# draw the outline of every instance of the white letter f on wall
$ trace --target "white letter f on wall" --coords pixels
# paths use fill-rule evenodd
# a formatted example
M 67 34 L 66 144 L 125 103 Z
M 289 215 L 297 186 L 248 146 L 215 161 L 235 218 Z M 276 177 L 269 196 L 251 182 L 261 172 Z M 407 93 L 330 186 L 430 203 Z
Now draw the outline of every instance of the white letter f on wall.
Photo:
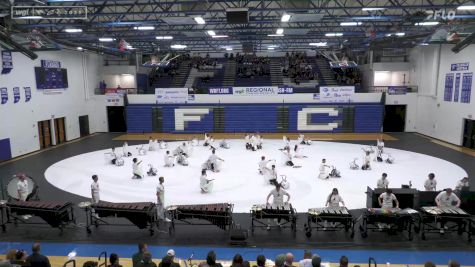
M 202 117 L 205 115 L 209 114 L 209 108 L 193 108 L 181 109 L 177 108 L 176 110 L 175 108 L 175 131 L 184 131 L 185 129 L 186 123 L 192 121 L 201 121 Z

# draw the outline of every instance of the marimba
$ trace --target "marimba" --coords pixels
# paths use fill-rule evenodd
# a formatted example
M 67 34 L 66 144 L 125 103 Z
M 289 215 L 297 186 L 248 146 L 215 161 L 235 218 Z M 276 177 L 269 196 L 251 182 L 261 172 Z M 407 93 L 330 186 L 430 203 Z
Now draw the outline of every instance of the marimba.
M 281 228 L 291 228 L 295 234 L 296 230 L 297 212 L 290 203 L 288 203 L 281 206 L 277 206 L 268 204 L 257 204 L 252 206 L 251 211 L 251 229 L 253 234 L 256 227 L 257 228 L 265 228 L 270 229 L 270 227 L 276 227 L 270 225 L 268 221 L 271 219 L 277 220 L 279 224 L 278 227 Z M 282 219 L 286 222 L 280 223 Z
M 154 235 L 154 228 L 157 224 L 157 213 L 156 204 L 152 202 L 132 203 L 111 203 L 101 202 L 96 204 L 92 204 L 89 202 L 81 202 L 78 206 L 86 211 L 86 230 L 89 235 L 91 232 L 90 226 L 94 224 L 97 228 L 101 225 L 126 226 L 130 226 L 130 224 L 123 224 L 105 220 L 104 218 L 111 217 L 120 217 L 125 218 L 140 229 L 149 229 L 150 235 Z
M 62 233 L 65 226 L 71 223 L 75 224 L 75 220 L 73 210 L 73 204 L 69 202 L 57 201 L 11 201 L 13 202 L 0 201 L 1 226 L 3 231 L 6 231 L 6 224 L 13 222 L 16 226 L 18 223 L 27 224 L 47 224 L 54 228 L 59 228 Z M 29 217 L 40 217 L 44 222 L 31 222 Z
M 408 208 L 404 209 L 394 208 L 368 208 L 362 215 L 363 220 L 360 225 L 361 237 L 366 238 L 368 234 L 368 231 L 382 231 L 390 233 L 403 232 L 407 232 L 407 236 L 409 240 L 413 240 L 413 227 L 415 232 L 419 232 L 419 228 L 414 226 L 414 225 L 419 218 L 419 214 L 416 210 Z
M 327 207 L 323 208 L 312 208 L 308 210 L 307 217 L 307 224 L 305 227 L 307 237 L 310 237 L 313 229 L 320 231 L 338 231 L 342 230 L 349 231 L 351 228 L 351 237 L 355 236 L 354 235 L 354 224 L 355 220 L 346 207 Z
M 440 233 L 441 227 L 446 233 L 456 232 L 460 235 L 467 232 L 469 243 L 471 240 L 471 226 L 472 220 L 470 214 L 459 208 L 455 207 L 443 207 L 431 206 L 429 207 L 421 207 L 421 219 L 420 223 L 422 232 L 421 237 L 424 241 L 426 238 L 426 233 Z M 447 222 L 451 222 L 456 224 L 451 224 L 444 227 Z
M 234 225 L 232 217 L 233 209 L 233 204 L 225 203 L 217 203 L 213 204 L 208 204 L 186 205 L 175 205 L 167 207 L 167 210 L 171 216 L 172 220 L 172 228 L 175 229 L 175 221 L 180 221 L 188 225 L 215 225 L 219 228 L 225 230 L 230 230 Z M 200 223 L 193 220 L 204 220 L 210 223 Z

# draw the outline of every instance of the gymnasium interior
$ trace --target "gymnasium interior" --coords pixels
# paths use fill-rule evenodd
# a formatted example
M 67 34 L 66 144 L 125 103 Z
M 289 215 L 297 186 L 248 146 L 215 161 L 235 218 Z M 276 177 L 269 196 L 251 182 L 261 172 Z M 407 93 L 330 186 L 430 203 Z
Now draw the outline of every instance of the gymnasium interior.
M 0 266 L 63 267 L 72 266 L 179 267 L 335 267 L 384 265 L 388 267 L 475 266 L 475 178 L 475 100 L 473 74 L 475 66 L 475 1 L 469 0 L 87 0 L 0 0 L 0 48 L 2 64 L 0 78 Z

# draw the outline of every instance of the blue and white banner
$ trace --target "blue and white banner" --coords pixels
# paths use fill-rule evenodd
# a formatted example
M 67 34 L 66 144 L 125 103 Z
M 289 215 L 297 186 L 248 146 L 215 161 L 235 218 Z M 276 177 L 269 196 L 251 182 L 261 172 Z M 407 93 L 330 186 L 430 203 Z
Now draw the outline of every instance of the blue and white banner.
M 452 101 L 454 80 L 454 74 L 452 73 L 448 73 L 445 78 L 444 93 L 444 101 Z
M 44 68 L 57 68 L 57 69 L 61 68 L 61 63 L 59 61 L 47 60 L 41 60 L 41 66 Z
M 407 86 L 388 86 L 388 94 L 391 95 L 405 95 L 407 92 Z
M 0 87 L 1 100 L 1 104 L 6 104 L 8 101 L 8 91 L 6 87 L 2 87 L 1 89 Z
M 31 88 L 29 87 L 23 87 L 25 92 L 25 102 L 29 102 L 31 98 Z
M 18 103 L 20 99 L 20 88 L 18 87 L 13 87 L 13 103 Z
M 13 68 L 13 63 L 12 56 L 11 52 L 7 51 L 2 51 L 2 72 L 0 73 L 5 74 L 6 74 L 10 73 Z
M 453 100 L 454 102 L 458 102 L 459 100 L 459 90 L 461 75 L 460 73 L 456 73 L 455 80 L 454 94 L 454 98 Z
M 155 91 L 156 103 L 159 104 L 164 104 L 183 103 L 187 103 L 188 99 L 188 88 L 156 88 Z
M 463 73 L 462 77 L 461 96 L 460 102 L 463 103 L 470 103 L 472 89 L 473 77 L 473 72 L 469 72 L 471 73 Z
M 289 86 L 279 86 L 278 89 L 278 94 L 293 94 L 294 92 L 294 88 Z
M 333 103 L 338 102 L 349 102 L 354 95 L 355 91 L 355 87 L 353 86 L 330 86 L 326 87 L 320 87 L 320 98 L 319 100 L 323 102 Z
M 278 93 L 278 87 L 233 87 L 233 95 L 242 96 L 264 96 L 277 95 Z
M 213 87 L 209 88 L 208 94 L 213 95 L 214 95 L 233 94 L 233 87 L 220 87 L 216 88 Z
M 451 64 L 451 71 L 462 71 L 469 70 L 469 63 L 467 62 L 463 63 L 459 63 Z

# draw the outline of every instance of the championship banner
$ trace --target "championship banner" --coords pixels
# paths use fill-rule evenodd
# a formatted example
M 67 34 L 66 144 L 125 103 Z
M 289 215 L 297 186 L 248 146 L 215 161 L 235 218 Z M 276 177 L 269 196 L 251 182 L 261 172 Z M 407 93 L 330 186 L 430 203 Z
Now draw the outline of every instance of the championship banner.
M 188 88 L 156 88 L 155 91 L 156 103 L 159 104 L 172 104 L 187 103 L 188 99 Z
M 278 95 L 278 87 L 233 87 L 233 95 L 242 96 L 263 96 Z
M 20 88 L 18 87 L 13 87 L 13 103 L 18 103 L 20 99 Z
M 29 87 L 23 87 L 25 92 L 25 102 L 29 102 L 31 98 L 31 88 Z
M 1 100 L 1 104 L 6 104 L 8 101 L 8 92 L 6 87 L 2 87 L 1 89 L 0 87 Z
M 333 86 L 329 87 L 320 87 L 320 91 L 319 100 L 323 102 L 333 103 L 338 102 L 349 102 L 354 94 L 355 94 L 355 87 L 353 86 Z
M 12 54 L 8 51 L 2 51 L 2 72 L 0 73 L 5 74 L 6 74 L 10 73 L 13 68 Z
M 388 86 L 388 94 L 391 95 L 405 95 L 407 92 L 407 86 Z

